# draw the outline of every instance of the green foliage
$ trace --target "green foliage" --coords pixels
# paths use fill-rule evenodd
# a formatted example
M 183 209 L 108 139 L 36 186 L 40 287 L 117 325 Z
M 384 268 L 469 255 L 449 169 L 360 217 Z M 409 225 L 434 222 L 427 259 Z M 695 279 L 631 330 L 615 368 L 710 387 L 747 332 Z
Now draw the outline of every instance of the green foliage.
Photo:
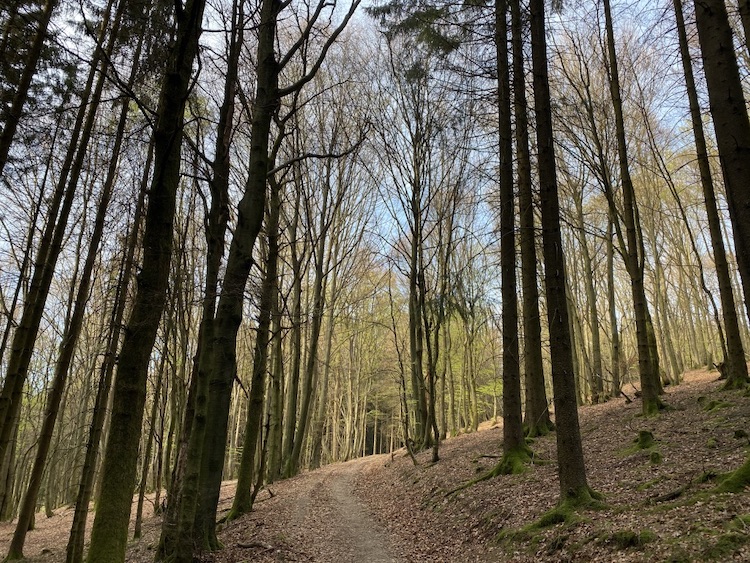
M 407 3 L 396 0 L 391 0 L 382 4 L 367 8 L 366 11 L 377 20 L 391 38 L 400 36 L 413 38 L 431 52 L 445 55 L 457 49 L 463 41 L 464 37 L 463 31 L 450 23 L 451 12 L 456 9 L 454 4 L 422 0 Z M 476 5 L 473 1 L 465 5 L 469 7 Z
M 662 454 L 658 451 L 652 451 L 650 455 L 650 460 L 651 464 L 658 465 L 656 464 L 661 464 L 663 460 Z

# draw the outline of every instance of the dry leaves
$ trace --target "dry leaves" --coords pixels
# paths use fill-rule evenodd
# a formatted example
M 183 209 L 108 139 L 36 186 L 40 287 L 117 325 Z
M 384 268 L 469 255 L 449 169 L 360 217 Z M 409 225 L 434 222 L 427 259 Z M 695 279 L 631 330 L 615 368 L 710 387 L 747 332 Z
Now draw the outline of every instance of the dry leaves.
M 446 441 L 441 448 L 441 462 L 431 466 L 429 451 L 419 455 L 420 467 L 414 467 L 404 452 L 336 464 L 270 486 L 260 494 L 254 513 L 221 527 L 220 538 L 226 547 L 218 553 L 205 555 L 202 561 L 220 563 L 289 561 L 337 563 L 354 562 L 587 561 L 655 561 L 750 560 L 750 520 L 737 517 L 750 514 L 750 493 L 711 496 L 712 481 L 700 482 L 708 476 L 730 471 L 743 463 L 748 445 L 750 399 L 739 392 L 722 392 L 715 373 L 691 372 L 682 385 L 667 390 L 666 400 L 674 409 L 650 420 L 639 417 L 640 403 L 625 404 L 624 398 L 581 409 L 581 424 L 590 485 L 606 496 L 606 509 L 581 511 L 573 522 L 497 541 L 499 532 L 516 532 L 534 521 L 556 504 L 558 493 L 555 463 L 535 465 L 523 475 L 496 477 L 450 495 L 445 494 L 494 466 L 501 448 L 502 429 L 497 426 Z M 42 514 L 37 516 L 38 529 L 30 533 L 26 551 L 34 562 L 62 561 L 72 512 L 67 508 L 48 521 Z M 129 547 L 128 561 L 140 563 L 153 560 L 153 548 L 158 540 L 159 520 L 151 517 L 144 524 L 144 537 Z M 555 460 L 555 435 L 539 439 L 531 446 L 540 460 Z M 641 429 L 652 431 L 657 445 L 650 451 L 633 450 L 631 443 Z M 235 483 L 224 484 L 220 514 L 229 507 Z M 7 546 L 14 528 L 4 523 L 0 527 L 0 542 Z M 660 452 L 662 463 L 651 463 L 652 450 Z M 713 411 L 704 408 L 716 400 Z

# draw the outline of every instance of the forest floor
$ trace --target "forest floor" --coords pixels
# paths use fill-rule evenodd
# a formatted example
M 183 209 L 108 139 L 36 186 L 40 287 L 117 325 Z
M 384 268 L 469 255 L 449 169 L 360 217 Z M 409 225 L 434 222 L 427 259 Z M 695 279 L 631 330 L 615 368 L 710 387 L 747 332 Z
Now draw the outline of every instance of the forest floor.
M 558 498 L 554 435 L 538 438 L 531 446 L 540 462 L 523 474 L 497 477 L 477 483 L 456 493 L 448 493 L 493 468 L 501 448 L 502 428 L 489 425 L 482 431 L 446 440 L 441 446 L 439 463 L 430 464 L 430 451 L 417 455 L 418 467 L 402 452 L 330 465 L 271 485 L 260 492 L 254 512 L 221 527 L 222 551 L 203 557 L 205 563 L 275 562 L 372 563 L 528 561 L 750 561 L 750 490 L 737 494 L 713 494 L 719 476 L 742 465 L 750 445 L 750 395 L 739 391 L 722 391 L 715 372 L 689 372 L 681 385 L 668 388 L 665 400 L 673 408 L 654 418 L 640 417 L 640 400 L 628 404 L 623 398 L 579 410 L 590 485 L 605 496 L 604 508 L 578 511 L 569 521 L 542 528 L 529 527 L 554 506 Z M 73 510 L 60 508 L 50 520 L 37 514 L 37 530 L 29 533 L 25 552 L 33 563 L 62 562 Z M 129 546 L 128 562 L 150 563 L 159 532 L 159 518 L 147 517 L 142 538 Z M 652 432 L 656 443 L 648 449 L 638 449 L 633 443 L 643 429 Z M 229 481 L 222 489 L 220 516 L 229 508 L 235 484 Z M 0 544 L 4 553 L 12 535 L 13 525 L 0 523 Z

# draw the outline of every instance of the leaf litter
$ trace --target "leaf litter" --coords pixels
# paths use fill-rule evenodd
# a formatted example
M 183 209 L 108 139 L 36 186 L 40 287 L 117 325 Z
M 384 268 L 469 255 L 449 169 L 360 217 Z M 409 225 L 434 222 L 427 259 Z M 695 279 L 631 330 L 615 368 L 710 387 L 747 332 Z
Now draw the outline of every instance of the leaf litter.
M 722 391 L 715 371 L 692 371 L 681 385 L 667 388 L 665 400 L 673 408 L 653 418 L 640 417 L 640 401 L 629 403 L 623 398 L 579 410 L 589 484 L 605 496 L 605 508 L 579 511 L 567 522 L 540 529 L 528 528 L 556 504 L 559 497 L 554 434 L 536 439 L 531 446 L 539 463 L 522 474 L 497 477 L 448 494 L 493 467 L 501 453 L 502 425 L 485 423 L 479 431 L 443 441 L 438 464 L 430 464 L 430 452 L 419 453 L 416 468 L 404 451 L 335 464 L 266 486 L 260 493 L 253 513 L 218 527 L 223 550 L 200 558 L 205 563 L 275 562 L 372 563 L 404 562 L 575 561 L 750 561 L 750 492 L 717 495 L 711 492 L 720 476 L 742 465 L 749 451 L 750 398 L 741 391 Z M 36 516 L 37 528 L 28 535 L 25 553 L 31 563 L 63 562 L 73 508 L 58 509 L 50 520 L 41 513 Z M 138 563 L 152 562 L 161 523 L 147 504 L 142 537 L 129 543 L 127 562 Z M 219 516 L 227 514 L 237 482 L 225 482 L 222 487 Z M 645 450 L 633 446 L 641 430 L 652 432 L 655 443 Z M 13 523 L 1 523 L 0 544 L 6 551 L 13 533 Z

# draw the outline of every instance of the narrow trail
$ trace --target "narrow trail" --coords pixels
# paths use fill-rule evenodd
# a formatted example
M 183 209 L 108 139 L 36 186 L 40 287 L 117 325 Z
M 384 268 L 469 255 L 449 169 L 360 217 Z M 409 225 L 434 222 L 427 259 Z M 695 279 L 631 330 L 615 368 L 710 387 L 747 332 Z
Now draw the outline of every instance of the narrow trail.
M 389 536 L 373 518 L 369 510 L 355 495 L 353 491 L 357 474 L 374 461 L 370 457 L 345 463 L 334 464 L 304 475 L 297 479 L 292 507 L 292 518 L 286 530 L 290 541 L 315 561 L 335 563 L 363 562 L 372 563 L 399 563 L 400 559 L 396 558 L 389 548 Z

